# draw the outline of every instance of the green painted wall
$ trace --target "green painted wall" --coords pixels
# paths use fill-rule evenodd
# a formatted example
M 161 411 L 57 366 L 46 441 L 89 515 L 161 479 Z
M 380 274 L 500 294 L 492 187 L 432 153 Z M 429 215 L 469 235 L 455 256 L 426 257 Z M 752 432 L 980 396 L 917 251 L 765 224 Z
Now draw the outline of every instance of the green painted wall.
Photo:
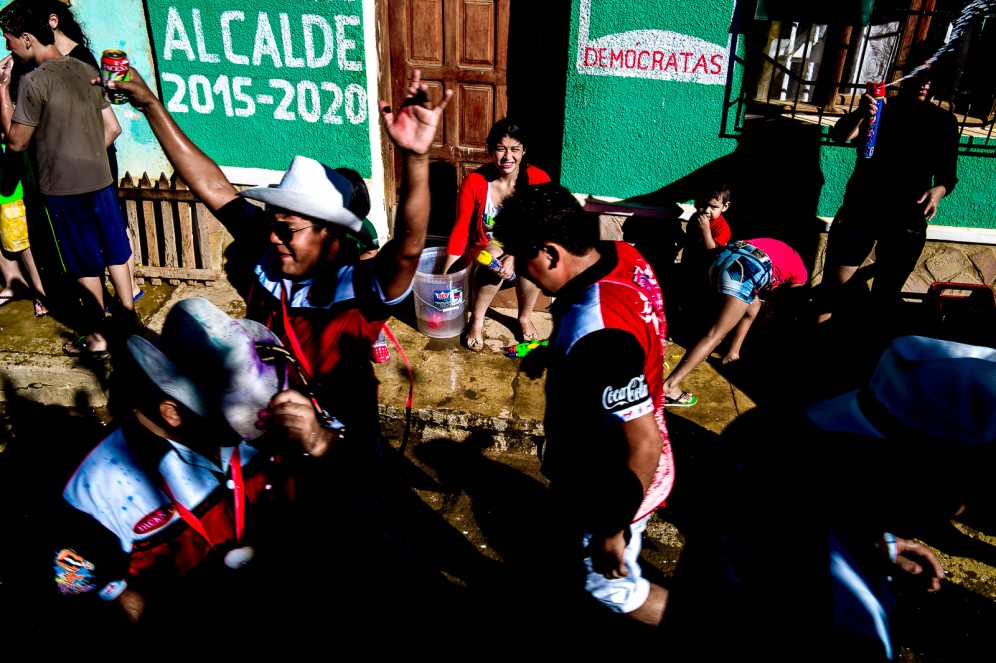
M 574 192 L 606 197 L 623 198 L 648 194 L 735 150 L 735 140 L 722 137 L 727 83 L 739 90 L 739 75 L 731 75 L 730 33 L 734 4 L 731 0 L 706 0 L 694 3 L 626 3 L 615 0 L 574 0 L 565 113 L 562 183 Z
M 371 177 L 370 111 L 363 20 L 364 3 L 342 0 L 303 2 L 296 0 L 272 0 L 235 3 L 230 0 L 148 0 L 147 6 L 163 101 L 186 133 L 218 162 L 228 167 L 284 170 L 295 154 L 303 154 L 329 164 L 348 164 L 366 177 Z
M 375 224 L 386 234 L 386 218 L 380 202 L 383 178 L 375 104 L 376 58 L 372 0 L 272 0 L 236 3 L 226 0 L 78 0 L 72 5 L 96 55 L 107 48 L 122 48 L 151 83 L 155 78 L 153 61 L 168 78 L 160 82 L 164 100 L 187 106 L 187 111 L 173 113 L 183 128 L 241 184 L 276 181 L 295 153 L 304 153 L 333 165 L 351 165 L 370 179 Z M 562 182 L 575 193 L 621 199 L 651 193 L 733 152 L 738 142 L 731 137 L 734 120 L 723 99 L 736 97 L 740 89 L 739 67 L 730 72 L 731 32 L 734 0 L 704 0 L 694 3 L 623 3 L 616 0 L 573 0 L 570 37 L 570 69 L 567 73 Z M 996 230 L 996 159 L 964 155 L 959 161 L 959 187 L 943 201 L 932 225 Z M 144 118 L 128 104 L 114 107 L 124 132 L 116 142 L 121 173 L 172 172 Z M 847 147 L 824 144 L 818 149 L 823 181 L 817 215 L 831 218 L 839 207 L 855 156 Z M 325 52 L 324 25 L 331 26 L 333 55 L 322 67 L 296 66 L 307 51 L 301 17 L 307 13 L 324 20 L 310 19 L 315 57 Z M 250 78 L 240 91 L 255 96 L 252 115 L 236 113 L 248 107 L 233 95 L 234 78 Z M 227 11 L 242 11 L 244 19 L 230 21 L 231 47 L 227 56 L 220 15 Z M 358 88 L 352 88 L 354 105 L 347 110 L 346 88 L 360 85 L 367 100 L 361 113 Z M 293 93 L 286 110 L 294 119 L 277 119 L 277 109 Z M 322 117 L 315 119 L 311 102 L 317 87 Z M 335 87 L 344 98 L 325 122 L 326 111 L 336 102 Z M 195 105 L 190 98 L 190 80 L 193 75 L 199 96 Z M 342 39 L 338 39 L 335 16 L 353 17 L 342 19 Z M 207 81 L 215 107 L 206 111 Z M 263 13 L 271 31 L 257 30 Z M 258 95 L 274 95 L 272 105 L 258 101 Z M 226 114 L 226 92 L 232 99 L 232 115 Z M 166 34 L 171 34 L 170 58 L 166 59 Z M 175 7 L 174 26 L 169 28 L 169 7 Z M 281 15 L 287 15 L 287 45 Z M 237 62 L 239 54 L 249 58 L 249 64 Z M 178 99 L 179 79 L 186 88 Z M 697 68 L 702 52 L 710 56 Z
M 996 176 L 996 160 L 991 158 L 973 157 L 961 157 L 958 163 L 959 183 L 953 193 L 942 201 L 939 212 L 931 224 L 975 228 L 996 229 L 996 189 L 992 186 Z
M 823 145 L 820 151 L 820 167 L 824 177 L 824 183 L 822 188 L 816 215 L 832 218 L 842 202 L 846 184 L 854 168 L 856 154 L 854 149 L 845 146 Z M 824 137 L 828 134 L 825 126 L 823 130 Z
M 377 55 L 373 41 L 374 27 L 365 19 L 376 11 L 374 0 L 173 0 L 75 0 L 71 8 L 91 42 L 90 49 L 98 59 L 105 49 L 125 50 L 133 66 L 158 92 L 181 127 L 236 183 L 250 185 L 277 182 L 295 154 L 304 154 L 334 166 L 345 165 L 354 168 L 368 180 L 373 208 L 370 217 L 383 241 L 389 234 L 384 192 L 384 174 L 380 151 L 380 122 L 376 112 Z M 145 120 L 129 103 L 113 107 L 123 132 L 116 142 L 120 174 L 171 174 L 173 170 Z
M 628 3 L 617 0 L 573 0 L 565 106 L 562 183 L 575 193 L 599 197 L 624 199 L 650 194 L 730 154 L 737 148 L 732 107 L 725 107 L 725 100 L 737 98 L 741 85 L 741 67 L 732 67 L 730 49 L 742 56 L 742 42 L 730 35 L 741 27 L 733 25 L 734 0 L 702 0 L 692 3 Z M 967 155 L 959 158 L 959 187 L 943 201 L 931 225 L 996 230 L 996 189 L 990 185 L 996 175 L 996 159 Z M 822 144 L 817 147 L 823 180 L 816 211 L 817 216 L 832 218 L 841 203 L 846 183 L 854 168 L 854 149 L 829 143 L 824 127 Z M 800 146 L 771 146 L 782 152 L 790 163 L 762 159 L 772 179 L 790 178 L 791 156 Z M 701 53 L 706 53 L 705 66 L 693 71 Z M 723 65 L 721 73 L 713 77 L 714 63 Z M 803 139 L 821 141 L 818 133 Z M 668 67 L 670 53 L 679 54 Z M 655 66 L 653 52 L 662 52 Z M 715 61 L 710 57 L 718 53 L 725 57 Z
M 996 190 L 992 186 L 996 173 L 996 160 L 987 157 L 964 155 L 958 159 L 958 172 L 959 182 L 954 191 L 940 202 L 937 214 L 931 222 L 931 226 L 948 226 L 977 229 L 996 229 Z M 853 148 L 829 144 L 821 148 L 821 166 L 825 179 L 819 202 L 817 215 L 832 218 L 841 204 L 846 184 L 853 170 L 856 156 Z

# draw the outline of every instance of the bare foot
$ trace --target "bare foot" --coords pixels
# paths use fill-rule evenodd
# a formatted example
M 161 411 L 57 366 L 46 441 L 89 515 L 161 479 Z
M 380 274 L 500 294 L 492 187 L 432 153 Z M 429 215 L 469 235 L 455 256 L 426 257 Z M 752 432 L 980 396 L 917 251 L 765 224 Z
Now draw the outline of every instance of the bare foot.
M 735 353 L 731 353 L 724 356 L 721 360 L 721 365 L 724 366 L 737 361 L 740 359 L 740 355 Z
M 0 293 L 0 306 L 10 302 L 19 297 L 19 293 L 14 289 L 10 287 L 5 287 Z

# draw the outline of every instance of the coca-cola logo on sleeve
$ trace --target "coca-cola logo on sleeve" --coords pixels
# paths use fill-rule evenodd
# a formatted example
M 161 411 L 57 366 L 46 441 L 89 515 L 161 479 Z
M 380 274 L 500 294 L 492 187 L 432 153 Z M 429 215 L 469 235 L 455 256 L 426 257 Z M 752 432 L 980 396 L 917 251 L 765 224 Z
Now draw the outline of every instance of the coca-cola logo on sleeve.
M 645 375 L 641 375 L 630 380 L 628 384 L 620 388 L 616 388 L 609 386 L 603 391 L 602 400 L 603 407 L 607 410 L 612 410 L 624 405 L 630 405 L 646 400 L 649 396 L 649 388 L 646 382 Z

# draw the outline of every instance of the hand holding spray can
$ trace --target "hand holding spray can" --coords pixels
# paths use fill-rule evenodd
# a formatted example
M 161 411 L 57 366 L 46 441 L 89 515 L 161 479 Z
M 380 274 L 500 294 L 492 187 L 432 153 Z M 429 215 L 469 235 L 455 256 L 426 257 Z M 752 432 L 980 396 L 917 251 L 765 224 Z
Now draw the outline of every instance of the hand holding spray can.
M 477 259 L 479 263 L 490 269 L 497 274 L 498 274 L 502 267 L 502 263 L 498 259 L 494 257 L 487 250 L 481 250 Z M 510 281 L 516 278 L 514 273 L 506 279 Z
M 101 77 L 106 99 L 112 104 L 123 104 L 128 102 L 128 95 L 122 92 L 107 89 L 108 80 L 117 80 L 126 81 L 130 79 L 129 68 L 130 64 L 125 52 L 120 50 L 106 50 L 102 52 L 101 63 Z
M 877 107 L 875 115 L 870 118 L 868 126 L 864 148 L 862 152 L 862 158 L 871 158 L 873 154 L 883 107 L 884 103 L 886 86 L 884 82 L 878 83 L 867 83 L 867 94 L 871 96 L 875 99 Z

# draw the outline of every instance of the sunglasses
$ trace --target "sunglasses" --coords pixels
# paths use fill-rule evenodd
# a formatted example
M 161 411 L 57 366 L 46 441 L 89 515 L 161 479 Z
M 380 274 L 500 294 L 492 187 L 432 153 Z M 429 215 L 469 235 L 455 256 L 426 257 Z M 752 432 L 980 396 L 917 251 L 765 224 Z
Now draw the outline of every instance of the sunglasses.
M 311 228 L 319 226 L 317 223 L 297 228 L 293 228 L 285 222 L 271 220 L 267 225 L 268 231 L 276 235 L 281 242 L 287 243 L 291 242 L 295 233 Z
M 293 367 L 297 382 L 294 388 L 309 399 L 314 409 L 319 422 L 323 427 L 337 431 L 341 438 L 345 433 L 345 427 L 340 421 L 330 414 L 319 402 L 296 356 L 286 348 L 276 345 L 264 343 L 255 343 L 257 355 L 262 363 L 276 366 L 279 378 L 278 387 L 278 393 L 284 390 L 287 385 L 285 381 L 288 374 L 288 369 Z
M 289 223 L 278 220 L 276 217 L 273 209 L 266 209 L 266 218 L 264 226 L 268 233 L 274 233 L 281 242 L 288 243 L 292 241 L 294 234 L 303 230 L 320 226 L 321 224 L 315 223 L 297 228 L 291 227 Z

